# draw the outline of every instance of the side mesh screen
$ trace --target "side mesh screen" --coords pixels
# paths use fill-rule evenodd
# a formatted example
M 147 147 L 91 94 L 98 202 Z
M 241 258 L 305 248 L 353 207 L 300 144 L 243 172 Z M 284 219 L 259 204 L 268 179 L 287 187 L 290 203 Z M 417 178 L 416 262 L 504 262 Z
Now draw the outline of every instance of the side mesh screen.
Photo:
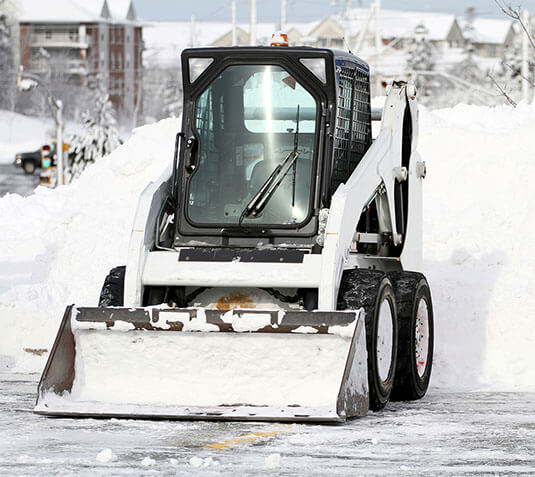
M 368 149 L 371 144 L 371 116 L 369 78 L 369 74 L 361 70 L 357 65 L 344 60 L 336 62 L 336 75 L 338 83 L 338 98 L 336 127 L 334 141 L 333 167 L 331 181 L 331 193 L 335 192 L 340 183 L 346 182 Z

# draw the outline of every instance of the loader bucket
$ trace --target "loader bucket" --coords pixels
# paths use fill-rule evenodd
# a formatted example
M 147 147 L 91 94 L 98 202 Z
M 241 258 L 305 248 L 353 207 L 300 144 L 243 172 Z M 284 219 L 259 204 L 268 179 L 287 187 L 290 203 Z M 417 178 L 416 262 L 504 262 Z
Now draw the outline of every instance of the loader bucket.
M 77 308 L 70 306 L 66 310 L 52 350 L 40 381 L 35 412 L 54 416 L 76 416 L 181 419 L 306 421 L 340 421 L 363 414 L 368 410 L 367 358 L 363 311 L 321 312 L 243 309 L 225 311 L 200 308 L 175 309 Z

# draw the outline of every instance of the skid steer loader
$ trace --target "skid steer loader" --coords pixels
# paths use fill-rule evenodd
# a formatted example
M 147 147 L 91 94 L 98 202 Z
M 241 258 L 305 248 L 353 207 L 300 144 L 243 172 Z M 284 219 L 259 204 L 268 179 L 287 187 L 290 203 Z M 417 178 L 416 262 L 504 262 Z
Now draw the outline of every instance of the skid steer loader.
M 422 249 L 422 181 L 427 170 L 417 151 L 418 115 L 415 86 L 400 81 L 392 83 L 382 113 L 371 109 L 369 66 L 351 53 L 326 49 L 275 46 L 189 49 L 182 52 L 184 99 L 182 131 L 176 137 L 174 162 L 166 173 L 142 192 L 133 224 L 126 266 L 115 267 L 105 280 L 98 308 L 68 306 L 39 385 L 35 412 L 48 415 L 296 421 L 340 421 L 383 408 L 390 399 L 416 399 L 424 396 L 429 383 L 433 351 L 433 313 L 429 287 L 420 270 Z M 372 140 L 372 120 L 381 120 L 379 134 Z

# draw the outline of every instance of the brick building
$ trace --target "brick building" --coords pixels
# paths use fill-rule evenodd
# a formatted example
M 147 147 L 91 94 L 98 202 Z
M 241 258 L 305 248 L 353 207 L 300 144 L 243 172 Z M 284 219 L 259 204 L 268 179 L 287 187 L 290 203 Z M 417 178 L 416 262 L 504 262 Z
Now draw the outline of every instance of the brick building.
M 27 71 L 50 78 L 51 83 L 85 86 L 94 77 L 99 76 L 107 86 L 111 100 L 119 113 L 126 116 L 132 116 L 138 110 L 141 103 L 142 79 L 142 52 L 143 48 L 142 25 L 138 20 L 132 0 L 92 0 L 88 2 L 77 0 L 4 0 L 9 5 L 8 9 L 18 27 L 15 37 L 15 59 Z

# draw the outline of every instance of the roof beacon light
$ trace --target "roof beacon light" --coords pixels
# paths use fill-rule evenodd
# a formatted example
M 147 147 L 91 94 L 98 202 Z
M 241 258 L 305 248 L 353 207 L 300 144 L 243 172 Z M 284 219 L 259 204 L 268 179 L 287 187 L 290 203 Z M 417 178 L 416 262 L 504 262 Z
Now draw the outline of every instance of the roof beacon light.
M 273 32 L 270 46 L 282 46 L 289 47 L 288 36 L 287 34 L 280 31 L 278 31 L 274 33 Z

